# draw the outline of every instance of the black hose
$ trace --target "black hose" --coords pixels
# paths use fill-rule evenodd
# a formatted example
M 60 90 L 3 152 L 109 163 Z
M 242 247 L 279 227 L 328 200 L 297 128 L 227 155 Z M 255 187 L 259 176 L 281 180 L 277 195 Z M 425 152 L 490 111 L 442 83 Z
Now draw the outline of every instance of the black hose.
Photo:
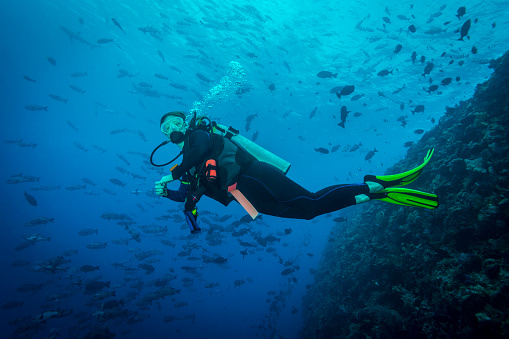
M 180 152 L 175 158 L 168 162 L 164 164 L 155 164 L 153 161 L 153 157 L 156 151 L 161 147 L 165 145 L 171 141 L 169 141 L 168 140 L 163 142 L 154 149 L 150 157 L 150 161 L 153 166 L 157 167 L 161 167 L 166 166 L 170 164 L 179 158 L 183 153 L 183 151 Z

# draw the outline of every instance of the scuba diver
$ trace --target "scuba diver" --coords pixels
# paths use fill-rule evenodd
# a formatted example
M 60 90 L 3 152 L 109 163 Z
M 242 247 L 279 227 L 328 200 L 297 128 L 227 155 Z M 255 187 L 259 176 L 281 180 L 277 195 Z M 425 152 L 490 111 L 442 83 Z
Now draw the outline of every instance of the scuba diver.
M 156 194 L 178 202 L 185 202 L 184 214 L 193 234 L 201 231 L 197 223 L 197 212 L 196 205 L 204 194 L 226 206 L 234 199 L 243 206 L 253 219 L 260 213 L 284 218 L 309 219 L 354 205 L 374 200 L 378 200 L 401 205 L 436 209 L 439 204 L 436 195 L 411 189 L 401 188 L 417 179 L 432 156 L 433 149 L 429 150 L 421 166 L 400 174 L 376 176 L 366 175 L 363 183 L 333 185 L 313 193 L 307 190 L 286 176 L 290 164 L 243 137 L 231 127 L 227 128 L 204 117 L 196 118 L 196 112 L 189 123 L 186 122 L 186 113 L 179 111 L 163 114 L 160 123 L 161 131 L 168 137 L 169 141 L 165 141 L 152 152 L 151 161 L 154 166 L 163 166 L 175 161 L 182 153 L 183 157 L 181 164 L 173 166 L 169 175 L 164 176 L 155 183 Z M 156 150 L 170 141 L 181 149 L 180 154 L 167 164 L 157 165 L 153 163 L 152 158 Z M 179 190 L 167 190 L 167 184 L 175 180 L 181 180 Z

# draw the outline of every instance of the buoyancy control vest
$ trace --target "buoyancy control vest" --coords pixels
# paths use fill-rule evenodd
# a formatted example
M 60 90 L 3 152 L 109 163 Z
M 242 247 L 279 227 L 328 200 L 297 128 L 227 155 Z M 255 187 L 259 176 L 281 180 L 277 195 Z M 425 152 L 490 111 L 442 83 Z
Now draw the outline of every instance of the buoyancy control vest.
M 238 146 L 228 139 L 220 135 L 209 133 L 211 144 L 210 150 L 201 163 L 189 170 L 188 175 L 194 177 L 192 190 L 197 190 L 201 187 L 206 187 L 204 194 L 226 206 L 234 199 L 228 192 L 228 187 L 237 182 L 243 166 L 247 166 L 256 159 L 241 147 Z M 216 176 L 215 180 L 211 180 L 207 175 L 207 164 L 210 160 L 214 160 Z M 184 155 L 190 151 L 188 142 L 184 142 Z

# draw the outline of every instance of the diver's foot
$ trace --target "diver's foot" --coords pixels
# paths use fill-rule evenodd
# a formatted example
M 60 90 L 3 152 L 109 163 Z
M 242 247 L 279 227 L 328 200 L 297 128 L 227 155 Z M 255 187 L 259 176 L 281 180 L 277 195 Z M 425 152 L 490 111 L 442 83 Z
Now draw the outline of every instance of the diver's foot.
M 367 175 L 365 178 L 365 182 L 369 189 L 369 193 L 374 193 L 379 192 L 385 189 L 385 187 L 381 184 L 376 182 L 370 181 L 366 181 L 366 177 L 368 177 Z

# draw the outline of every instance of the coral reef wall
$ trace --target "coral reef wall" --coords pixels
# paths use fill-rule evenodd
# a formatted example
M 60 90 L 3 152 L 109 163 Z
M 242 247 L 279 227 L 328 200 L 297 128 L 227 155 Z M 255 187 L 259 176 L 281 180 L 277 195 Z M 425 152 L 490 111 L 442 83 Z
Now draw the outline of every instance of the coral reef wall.
M 428 149 L 435 148 L 434 156 L 421 176 L 409 187 L 438 194 L 441 206 L 435 210 L 407 207 L 377 201 L 355 207 L 359 212 L 352 222 L 338 225 L 332 232 L 319 270 L 315 272 L 316 282 L 305 298 L 306 324 L 302 334 L 304 338 L 435 338 L 509 338 L 509 91 L 509 52 L 490 65 L 496 70 L 487 82 L 478 85 L 474 97 L 454 108 L 447 108 L 438 125 L 409 150 L 407 158 L 388 170 L 390 174 L 402 172 L 420 164 Z

